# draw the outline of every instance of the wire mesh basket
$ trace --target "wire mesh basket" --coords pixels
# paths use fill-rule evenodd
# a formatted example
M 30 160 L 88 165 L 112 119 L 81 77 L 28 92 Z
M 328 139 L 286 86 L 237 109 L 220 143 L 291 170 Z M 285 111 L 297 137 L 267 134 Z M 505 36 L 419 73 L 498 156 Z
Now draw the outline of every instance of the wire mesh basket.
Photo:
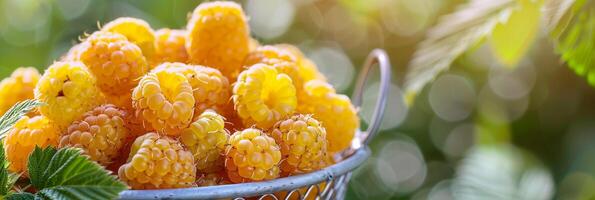
M 382 120 L 387 100 L 391 74 L 391 68 L 389 60 L 384 50 L 375 49 L 368 56 L 358 77 L 352 97 L 353 104 L 357 107 L 361 107 L 364 87 L 373 66 L 380 66 L 380 85 L 377 99 L 372 117 L 366 130 L 358 130 L 350 148 L 341 153 L 341 161 L 333 165 L 317 171 L 305 174 L 292 176 L 268 181 L 192 188 L 155 190 L 127 190 L 120 193 L 120 199 L 132 200 L 137 199 L 260 199 L 272 199 L 276 200 L 287 199 L 343 199 L 353 170 L 359 166 L 370 156 L 371 152 L 367 145 L 370 140 L 377 134 Z

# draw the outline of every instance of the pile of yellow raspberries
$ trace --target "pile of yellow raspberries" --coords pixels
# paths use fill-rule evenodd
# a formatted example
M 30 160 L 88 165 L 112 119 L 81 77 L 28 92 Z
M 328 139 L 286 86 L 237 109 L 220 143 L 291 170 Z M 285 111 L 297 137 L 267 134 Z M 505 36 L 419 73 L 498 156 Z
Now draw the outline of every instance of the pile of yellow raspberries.
M 45 104 L 18 121 L 3 141 L 11 171 L 26 175 L 28 156 L 35 146 L 73 147 L 80 148 L 85 155 L 110 170 L 133 189 L 180 188 L 270 180 L 315 171 L 333 164 L 335 155 L 349 147 L 360 122 L 356 110 L 348 97 L 337 93 L 313 63 L 294 46 L 286 44 L 261 45 L 251 38 L 247 19 L 240 5 L 232 2 L 207 2 L 199 5 L 193 12 L 185 29 L 174 30 L 165 28 L 155 31 L 143 20 L 132 18 L 120 18 L 106 24 L 71 48 L 69 52 L 47 68 L 43 75 L 31 67 L 21 67 L 0 83 L 0 112 L 4 112 L 15 103 L 27 99 L 35 99 Z

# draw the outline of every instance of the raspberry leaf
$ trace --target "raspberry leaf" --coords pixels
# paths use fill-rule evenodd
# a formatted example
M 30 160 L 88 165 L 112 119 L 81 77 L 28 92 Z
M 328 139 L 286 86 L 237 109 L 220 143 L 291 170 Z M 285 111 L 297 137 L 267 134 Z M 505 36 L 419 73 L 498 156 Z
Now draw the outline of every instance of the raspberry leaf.
M 71 148 L 65 148 L 57 150 L 51 147 L 43 149 L 36 147 L 29 158 L 28 169 L 32 185 L 40 191 L 35 194 L 36 198 L 47 199 L 113 199 L 117 197 L 120 192 L 128 187 L 119 181 L 101 166 L 82 155 L 79 149 Z
M 23 193 L 17 193 L 9 195 L 4 198 L 6 200 L 33 200 L 35 199 L 35 195 L 25 192 L 21 192 Z
M 18 120 L 23 116 L 36 107 L 42 105 L 42 103 L 35 100 L 26 100 L 16 104 L 11 108 L 1 117 L 0 118 L 0 139 L 4 138 L 5 137 L 5 133 L 9 131 Z
M 0 143 L 0 197 L 5 196 L 10 194 L 12 188 L 19 176 L 18 174 L 14 174 L 9 172 L 8 169 L 8 163 L 6 159 L 5 151 L 4 150 L 3 143 Z

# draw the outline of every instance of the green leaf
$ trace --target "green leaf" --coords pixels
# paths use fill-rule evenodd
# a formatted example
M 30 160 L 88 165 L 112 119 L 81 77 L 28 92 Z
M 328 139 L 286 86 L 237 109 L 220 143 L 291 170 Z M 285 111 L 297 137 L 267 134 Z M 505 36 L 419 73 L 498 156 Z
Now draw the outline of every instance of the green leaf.
M 0 139 L 4 138 L 6 132 L 8 132 L 19 119 L 26 114 L 31 110 L 36 107 L 40 105 L 42 105 L 43 104 L 35 100 L 26 100 L 16 104 L 11 108 L 1 117 L 0 118 Z
M 409 65 L 409 71 L 406 76 L 405 83 L 405 92 L 407 103 L 410 104 L 415 96 L 427 83 L 431 81 L 442 71 L 446 70 L 456 58 L 477 44 L 490 34 L 498 22 L 507 20 L 513 10 L 518 3 L 516 0 L 472 0 L 454 13 L 443 17 L 438 24 L 429 31 L 426 39 L 420 45 L 414 54 L 413 59 Z
M 8 163 L 6 159 L 3 143 L 0 142 L 0 196 L 3 196 L 8 195 L 19 176 L 20 175 L 10 173 L 8 170 Z
M 492 146 L 481 146 L 473 148 L 459 166 L 452 187 L 455 199 L 467 200 L 476 199 L 504 199 L 517 200 L 530 199 L 532 200 L 551 199 L 554 193 L 554 184 L 553 179 L 549 171 L 533 157 L 522 151 L 514 147 L 507 145 L 494 145 Z
M 4 199 L 7 200 L 34 200 L 35 198 L 35 196 L 33 194 L 25 192 L 21 193 L 15 193 L 5 197 Z
M 519 0 L 519 2 L 512 12 L 507 21 L 502 23 L 497 24 L 493 31 L 490 39 L 490 43 L 496 57 L 503 65 L 510 67 L 515 67 L 519 61 L 525 54 L 531 45 L 535 40 L 539 27 L 541 14 L 542 0 Z
M 554 28 L 551 29 L 551 33 L 555 43 L 557 53 L 561 54 L 562 60 L 564 60 L 570 68 L 574 70 L 579 75 L 585 77 L 592 86 L 595 86 L 595 60 L 592 55 L 595 55 L 595 0 L 576 0 L 572 6 L 565 11 L 567 11 L 558 21 Z
M 127 188 L 126 185 L 119 181 L 101 166 L 85 157 L 80 154 L 80 150 L 72 148 L 65 148 L 57 150 L 51 147 L 44 149 L 36 147 L 29 158 L 28 169 L 32 185 L 40 191 L 35 196 L 44 199 L 115 199 L 121 191 Z

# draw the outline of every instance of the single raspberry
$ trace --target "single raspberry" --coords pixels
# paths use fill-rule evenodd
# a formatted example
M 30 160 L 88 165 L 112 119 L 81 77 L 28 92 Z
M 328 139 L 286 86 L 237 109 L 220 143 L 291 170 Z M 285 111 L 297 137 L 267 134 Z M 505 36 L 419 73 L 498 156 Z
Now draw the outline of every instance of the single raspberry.
M 279 163 L 281 159 L 281 154 L 279 146 L 276 144 L 274 139 L 268 136 L 259 129 L 249 128 L 235 133 L 230 137 L 229 144 L 226 149 L 225 167 L 229 178 L 231 182 L 238 183 L 266 180 L 270 180 L 279 177 Z
M 308 115 L 297 114 L 285 120 L 279 121 L 269 133 L 280 146 L 282 155 L 281 169 L 282 173 L 286 176 L 294 174 L 305 173 L 321 169 L 326 166 L 324 161 L 327 155 L 327 146 L 326 131 L 320 122 Z
M 247 23 L 247 19 L 240 5 L 234 2 L 215 1 L 211 2 L 202 3 L 195 9 L 187 26 L 187 37 L 186 46 L 189 57 L 189 62 L 193 64 L 199 64 L 218 69 L 233 82 L 242 69 L 242 62 L 245 56 L 249 53 L 250 43 L 249 27 Z
M 328 149 L 331 152 L 339 152 L 350 146 L 356 130 L 359 126 L 359 120 L 356 110 L 347 96 L 339 94 L 336 94 L 335 89 L 329 84 L 323 81 L 317 80 L 307 82 L 304 86 L 304 94 L 307 95 L 301 98 L 298 108 L 298 112 L 304 114 L 311 114 L 316 119 L 320 121 L 325 128 L 327 133 Z
M 299 69 L 300 75 L 304 82 L 307 82 L 311 80 L 320 80 L 325 81 L 327 80 L 325 76 L 319 71 L 315 63 L 310 60 L 304 56 L 304 55 L 300 50 L 300 49 L 292 45 L 288 44 L 277 44 L 279 45 L 274 45 L 279 48 L 284 49 L 292 54 L 296 59 L 297 64 Z
M 34 98 L 34 89 L 41 76 L 39 72 L 35 68 L 31 67 L 19 67 L 8 77 L 4 79 L 0 82 L 0 115 L 3 114 L 15 104 L 21 101 Z
M 231 89 L 228 79 L 221 74 L 218 70 L 212 68 L 195 65 L 188 65 L 181 63 L 163 63 L 152 71 L 167 70 L 172 70 L 175 72 L 181 73 L 186 76 L 193 90 L 193 95 L 195 99 L 194 111 L 197 117 L 199 114 L 208 109 L 212 109 L 227 117 L 236 112 L 228 108 L 233 107 L 230 105 Z
M 8 160 L 10 162 L 9 169 L 15 173 L 26 172 L 28 159 L 29 155 L 33 150 L 35 146 L 44 147 L 52 146 L 55 147 L 58 145 L 58 139 L 60 134 L 59 130 L 47 117 L 37 115 L 39 116 L 31 117 L 25 116 L 18 120 L 12 129 L 8 132 L 4 141 L 5 152 Z
M 134 18 L 128 17 L 120 17 L 104 25 L 101 29 L 103 31 L 118 33 L 124 36 L 131 42 L 137 45 L 142 51 L 142 53 L 145 57 L 150 58 L 154 55 L 155 49 L 154 45 L 155 39 L 155 34 L 153 30 L 147 22 L 141 19 Z
M 136 88 L 135 87 L 132 94 L 133 106 L 137 117 L 144 120 L 144 124 L 151 126 L 154 131 L 168 135 L 177 135 L 190 124 L 193 116 L 193 109 L 195 102 L 191 85 L 183 74 L 168 70 L 157 70 L 149 73 L 142 78 Z
M 286 74 L 291 78 L 297 93 L 301 93 L 303 85 L 303 78 L 301 77 L 300 70 L 297 63 L 297 59 L 289 51 L 275 46 L 267 45 L 258 47 L 248 55 L 244 61 L 244 66 L 248 67 L 253 65 L 259 63 L 270 65 L 274 67 L 278 72 Z
M 121 166 L 118 171 L 119 178 L 128 184 L 133 189 L 155 189 L 178 188 L 183 188 L 195 186 L 196 174 L 196 170 L 192 153 L 185 149 L 180 142 L 167 136 L 159 135 L 155 133 L 148 133 L 137 138 L 133 143 L 127 163 Z
M 112 99 L 117 100 L 123 94 L 129 93 L 137 84 L 140 77 L 147 73 L 148 69 L 146 60 L 138 46 L 130 42 L 122 35 L 115 33 L 98 31 L 93 34 L 82 43 L 80 51 L 79 58 L 91 71 L 96 76 L 99 87 L 107 96 L 111 103 Z
M 155 52 L 151 59 L 152 65 L 156 65 L 165 62 L 185 62 L 188 60 L 188 56 L 185 45 L 186 39 L 186 30 L 173 30 L 165 28 L 159 30 L 154 34 L 156 34 L 155 47 Z
M 85 113 L 103 102 L 103 97 L 96 84 L 96 79 L 88 70 L 83 63 L 74 61 L 68 62 L 56 62 L 49 67 L 39 81 L 34 91 L 34 95 L 37 100 L 46 104 L 39 107 L 41 114 L 47 117 L 63 129 L 76 119 Z
M 197 120 L 192 123 L 189 128 L 185 129 L 180 136 L 180 140 L 192 153 L 194 155 L 197 171 L 203 173 L 210 173 L 223 170 L 223 155 L 225 150 L 225 146 L 230 135 L 224 127 L 224 118 L 220 115 L 213 111 L 207 110 L 200 115 Z
M 100 164 L 107 166 L 119 155 L 124 145 L 126 139 L 129 135 L 129 131 L 124 126 L 124 120 L 126 113 L 113 105 L 107 104 L 106 105 L 102 105 L 86 113 L 78 120 L 72 123 L 68 128 L 65 134 L 63 134 L 60 140 L 60 147 L 75 147 L 83 149 L 85 154 L 89 155 L 90 159 L 96 161 Z
M 278 73 L 276 69 L 268 65 L 262 64 L 256 64 L 241 73 L 233 89 L 233 100 L 238 114 L 242 119 L 245 126 L 250 126 L 255 125 L 260 128 L 267 129 L 271 127 L 276 122 L 292 114 L 295 110 L 297 102 L 296 91 L 291 79 L 286 74 Z
M 220 171 L 222 172 L 211 173 L 201 174 L 197 175 L 197 184 L 199 187 L 212 186 L 220 185 L 231 184 L 231 182 L 227 177 L 225 171 Z

